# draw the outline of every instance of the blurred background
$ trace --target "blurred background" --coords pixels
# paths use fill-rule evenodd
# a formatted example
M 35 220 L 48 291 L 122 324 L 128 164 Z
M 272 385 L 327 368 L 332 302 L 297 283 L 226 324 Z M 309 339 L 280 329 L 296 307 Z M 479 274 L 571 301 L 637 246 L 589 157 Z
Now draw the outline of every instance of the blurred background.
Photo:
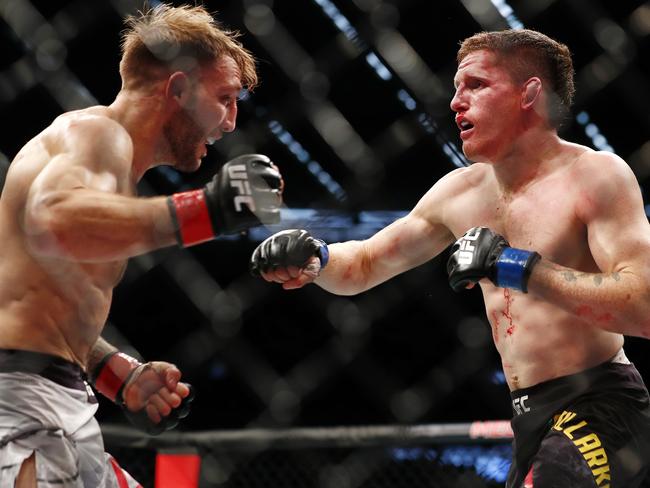
M 573 50 L 577 87 L 575 106 L 561 136 L 591 147 L 615 152 L 630 163 L 646 196 L 650 181 L 650 1 L 527 0 L 216 0 L 203 2 L 225 26 L 241 31 L 241 40 L 258 58 L 262 86 L 241 99 L 237 130 L 212 147 L 199 172 L 185 175 L 165 167 L 150 171 L 139 188 L 142 195 L 166 194 L 202 186 L 227 159 L 249 152 L 268 154 L 281 169 L 286 185 L 283 225 L 218 240 L 190 249 L 167 249 L 132 259 L 122 283 L 117 287 L 105 337 L 133 355 L 176 363 L 198 391 L 192 415 L 182 423 L 182 431 L 266 427 L 413 424 L 510 418 L 509 396 L 478 290 L 455 295 L 448 286 L 444 266 L 447 254 L 356 297 L 337 297 L 313 285 L 290 293 L 248 275 L 247 260 L 258 242 L 277 230 L 303 226 L 328 242 L 365 238 L 409 211 L 437 179 L 465 163 L 450 106 L 459 41 L 479 31 L 526 27 L 537 29 L 566 44 Z M 63 112 L 96 104 L 110 104 L 119 89 L 119 38 L 123 17 L 143 7 L 141 0 L 0 0 L 0 177 L 21 146 Z M 650 370 L 647 342 L 628 338 L 627 353 L 648 381 Z M 118 409 L 102 399 L 99 417 L 102 422 L 124 422 Z

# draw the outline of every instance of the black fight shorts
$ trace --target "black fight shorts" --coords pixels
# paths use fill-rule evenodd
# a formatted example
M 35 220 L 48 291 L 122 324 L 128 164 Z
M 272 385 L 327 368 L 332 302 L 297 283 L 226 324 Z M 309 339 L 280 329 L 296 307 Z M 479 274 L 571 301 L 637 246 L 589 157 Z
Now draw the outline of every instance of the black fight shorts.
M 650 487 L 650 398 L 642 379 L 633 365 L 608 362 L 577 374 L 554 379 L 528 388 L 512 392 L 514 415 L 512 422 L 514 437 L 513 449 L 514 458 L 505 488 L 631 488 Z

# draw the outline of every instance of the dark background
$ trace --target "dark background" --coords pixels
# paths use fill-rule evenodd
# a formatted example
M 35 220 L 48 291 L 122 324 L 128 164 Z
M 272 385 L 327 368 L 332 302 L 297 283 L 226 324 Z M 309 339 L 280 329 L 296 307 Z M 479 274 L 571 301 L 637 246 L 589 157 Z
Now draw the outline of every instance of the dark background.
M 241 103 L 237 130 L 214 146 L 197 174 L 180 174 L 164 168 L 151 171 L 140 185 L 142 195 L 165 194 L 202 185 L 229 158 L 248 152 L 266 153 L 279 165 L 286 181 L 284 227 L 305 226 L 328 241 L 365 238 L 411 208 L 436 180 L 462 163 L 458 134 L 449 108 L 458 42 L 480 30 L 502 29 L 520 22 L 568 44 L 574 54 L 577 85 L 576 105 L 561 135 L 567 139 L 597 148 L 614 150 L 631 165 L 645 193 L 650 189 L 650 3 L 642 1 L 532 0 L 523 1 L 453 0 L 235 0 L 205 2 L 224 24 L 242 32 L 242 42 L 258 57 L 262 86 Z M 356 297 L 337 297 L 313 285 L 291 293 L 251 277 L 246 271 L 248 258 L 259 241 L 277 229 L 258 229 L 245 236 L 221 239 L 188 250 L 167 249 L 133 259 L 116 293 L 105 335 L 133 355 L 175 362 L 198 391 L 192 414 L 181 427 L 186 430 L 258 427 L 450 422 L 510 418 L 509 398 L 478 290 L 455 295 L 447 286 L 443 256 Z M 110 104 L 120 87 L 118 45 L 123 16 L 136 11 L 143 3 L 126 0 L 103 1 L 0 0 L 0 121 L 0 166 L 6 167 L 21 146 L 61 112 L 96 104 Z M 629 338 L 626 352 L 646 377 L 650 376 L 647 342 Z M 102 400 L 100 421 L 124 422 L 116 408 Z

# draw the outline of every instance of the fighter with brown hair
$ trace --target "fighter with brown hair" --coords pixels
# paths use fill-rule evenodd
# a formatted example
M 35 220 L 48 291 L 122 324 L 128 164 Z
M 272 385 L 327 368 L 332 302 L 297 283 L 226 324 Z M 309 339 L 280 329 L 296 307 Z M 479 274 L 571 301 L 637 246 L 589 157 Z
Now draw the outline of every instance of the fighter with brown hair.
M 480 33 L 465 40 L 460 47 L 451 103 L 466 157 L 475 163 L 454 171 L 437 181 L 410 213 L 364 241 L 349 241 L 328 246 L 302 230 L 284 231 L 269 238 L 256 249 L 251 260 L 252 271 L 289 289 L 313 282 L 332 293 L 350 295 L 369 289 L 436 256 L 452 245 L 447 267 L 450 285 L 457 291 L 479 284 L 494 340 L 513 399 L 514 460 L 506 486 L 510 488 L 589 487 L 636 488 L 648 477 L 650 466 L 650 398 L 641 376 L 623 353 L 624 334 L 650 339 L 650 231 L 639 187 L 632 170 L 619 156 L 562 140 L 556 131 L 563 115 L 568 112 L 574 90 L 571 58 L 567 46 L 531 29 Z M 320 265 L 319 277 L 312 271 Z
M 276 168 L 265 155 L 243 155 L 225 164 L 205 188 L 162 197 L 138 198 L 135 186 L 148 169 L 165 163 L 185 172 L 198 169 L 208 145 L 235 129 L 238 97 L 243 87 L 252 89 L 257 83 L 254 57 L 237 41 L 236 34 L 221 28 L 204 8 L 197 6 L 172 7 L 162 4 L 127 20 L 121 66 L 122 88 L 111 105 L 91 107 L 61 115 L 22 148 L 11 163 L 0 200 L 0 233 L 3 237 L 3 251 L 0 262 L 0 486 L 36 486 L 37 480 L 58 486 L 118 487 L 137 485 L 104 451 L 100 430 L 94 416 L 97 405 L 86 378 L 111 399 L 119 403 L 138 426 L 152 433 L 172 426 L 185 412 L 190 391 L 175 365 L 163 362 L 139 363 L 99 338 L 108 314 L 114 286 L 120 281 L 128 258 L 172 244 L 188 246 L 264 223 L 278 223 L 283 180 Z

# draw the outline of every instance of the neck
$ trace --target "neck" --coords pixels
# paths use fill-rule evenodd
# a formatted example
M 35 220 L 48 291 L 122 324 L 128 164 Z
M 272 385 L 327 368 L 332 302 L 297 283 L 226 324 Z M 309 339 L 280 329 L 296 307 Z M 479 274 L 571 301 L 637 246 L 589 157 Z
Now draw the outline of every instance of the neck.
M 500 187 L 505 194 L 514 194 L 523 190 L 533 181 L 552 171 L 557 163 L 557 156 L 562 148 L 562 141 L 554 130 L 546 128 L 537 128 L 529 130 L 517 137 L 516 142 L 510 147 L 510 151 L 492 163 L 493 170 Z
M 147 170 L 156 165 L 157 148 L 161 143 L 161 128 L 162 111 L 158 99 L 152 94 L 148 95 L 137 92 L 122 90 L 117 96 L 113 103 L 108 107 L 113 118 L 123 126 L 131 137 L 133 145 L 132 179 L 134 184 L 139 181 Z

